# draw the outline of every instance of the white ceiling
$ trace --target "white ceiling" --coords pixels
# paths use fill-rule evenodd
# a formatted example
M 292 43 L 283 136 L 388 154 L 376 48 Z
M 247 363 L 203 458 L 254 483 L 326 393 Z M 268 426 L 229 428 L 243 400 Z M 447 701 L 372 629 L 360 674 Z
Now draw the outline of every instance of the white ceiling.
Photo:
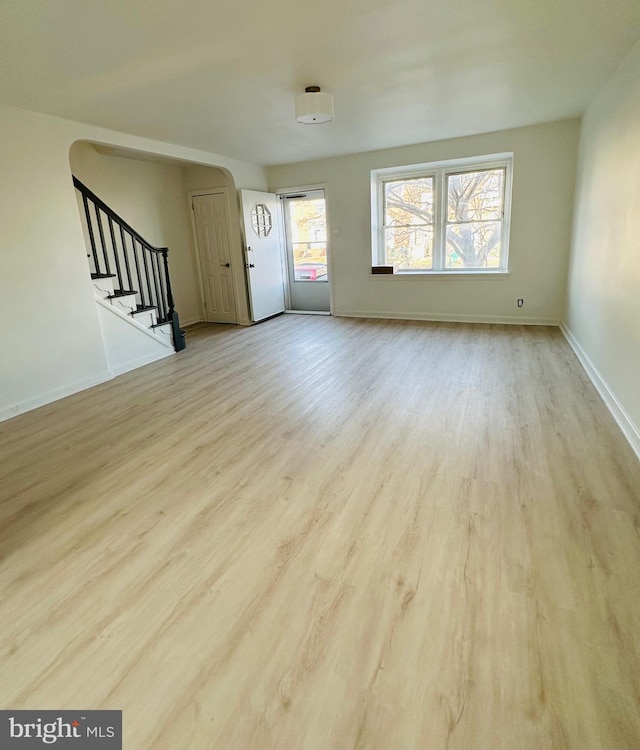
M 0 102 L 263 164 L 276 164 L 467 135 L 579 115 L 640 36 L 640 0 L 328 0 L 322 3 L 305 0 L 2 0 L 0 11 Z M 335 96 L 335 121 L 324 125 L 299 125 L 294 120 L 294 97 L 308 85 L 318 85 Z

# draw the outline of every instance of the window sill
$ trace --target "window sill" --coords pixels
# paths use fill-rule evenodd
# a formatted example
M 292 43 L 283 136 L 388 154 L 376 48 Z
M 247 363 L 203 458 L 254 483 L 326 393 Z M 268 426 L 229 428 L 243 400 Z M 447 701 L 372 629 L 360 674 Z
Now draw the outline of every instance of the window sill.
M 404 271 L 391 274 L 378 274 L 370 273 L 371 277 L 377 280 L 420 278 L 450 279 L 455 278 L 474 279 L 486 279 L 495 280 L 508 278 L 512 273 L 508 271 Z

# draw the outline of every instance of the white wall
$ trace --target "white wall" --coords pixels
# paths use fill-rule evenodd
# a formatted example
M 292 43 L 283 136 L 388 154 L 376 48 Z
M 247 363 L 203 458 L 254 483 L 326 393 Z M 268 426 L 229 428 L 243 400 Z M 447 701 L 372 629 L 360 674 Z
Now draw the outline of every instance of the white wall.
M 201 319 L 200 296 L 190 230 L 187 203 L 181 168 L 178 162 L 158 163 L 102 154 L 87 142 L 77 142 L 70 149 L 70 162 L 73 173 L 148 241 L 156 247 L 169 247 L 169 267 L 175 304 L 182 325 L 188 325 Z
M 264 189 L 266 179 L 262 168 L 217 155 L 106 130 L 74 122 L 0 105 L 0 320 L 0 420 L 108 378 L 109 372 L 87 267 L 86 254 L 69 165 L 69 150 L 76 140 L 86 140 L 226 168 L 242 187 Z
M 587 110 L 583 122 L 580 141 L 574 235 L 570 266 L 565 323 L 570 339 L 619 420 L 640 457 L 640 49 L 639 42 Z
M 302 163 L 266 168 L 270 189 L 326 184 L 331 258 L 334 313 L 433 319 L 545 323 L 558 324 L 563 310 L 568 258 L 570 248 L 576 159 L 579 123 L 577 119 L 469 137 Z M 370 203 L 370 171 L 373 169 L 514 151 L 514 166 L 509 275 L 502 278 L 371 276 Z M 517 298 L 524 298 L 525 306 L 519 309 L 516 305 Z
M 91 288 L 68 161 L 69 139 L 66 123 L 0 107 L 0 131 L 2 138 L 0 153 L 0 305 L 2 323 L 0 330 L 0 415 L 5 417 L 93 384 L 107 377 L 107 366 Z
M 211 188 L 227 187 L 231 190 L 235 190 L 235 185 L 229 178 L 225 171 L 220 169 L 199 165 L 185 165 L 182 170 L 184 184 L 187 190 L 205 190 Z

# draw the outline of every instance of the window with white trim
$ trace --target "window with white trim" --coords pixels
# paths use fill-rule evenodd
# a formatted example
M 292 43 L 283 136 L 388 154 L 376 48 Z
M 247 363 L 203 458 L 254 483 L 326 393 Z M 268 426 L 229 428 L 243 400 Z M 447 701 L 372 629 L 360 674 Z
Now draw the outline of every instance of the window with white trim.
M 463 274 L 470 273 L 499 273 L 508 271 L 508 250 L 511 186 L 512 154 L 492 156 L 372 171 L 372 262 L 374 266 L 393 266 L 395 274 L 439 273 Z

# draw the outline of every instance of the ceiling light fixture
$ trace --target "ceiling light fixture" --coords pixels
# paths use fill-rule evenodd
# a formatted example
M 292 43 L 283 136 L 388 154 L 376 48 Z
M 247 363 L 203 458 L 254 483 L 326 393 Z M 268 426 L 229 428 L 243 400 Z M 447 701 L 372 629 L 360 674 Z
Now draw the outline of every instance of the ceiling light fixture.
M 320 87 L 316 86 L 307 86 L 304 94 L 300 94 L 296 96 L 296 120 L 301 123 L 306 124 L 318 124 L 328 122 L 334 120 L 333 105 L 333 95 L 321 92 Z

